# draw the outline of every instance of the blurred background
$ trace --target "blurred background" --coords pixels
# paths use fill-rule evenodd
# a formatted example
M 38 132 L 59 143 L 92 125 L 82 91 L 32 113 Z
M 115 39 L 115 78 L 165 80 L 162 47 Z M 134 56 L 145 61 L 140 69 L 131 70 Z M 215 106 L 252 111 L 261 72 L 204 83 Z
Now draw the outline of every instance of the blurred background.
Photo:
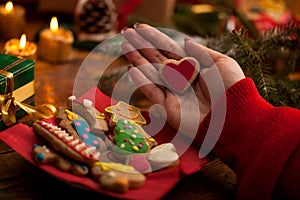
M 53 15 L 61 16 L 60 21 L 66 23 L 73 23 L 79 11 L 83 15 L 93 15 L 91 12 L 85 13 L 84 9 L 78 7 L 84 7 L 84 4 L 89 2 L 94 6 L 98 3 L 104 2 L 106 3 L 110 2 L 114 4 L 117 17 L 116 26 L 117 32 L 125 26 L 130 26 L 137 22 L 145 22 L 156 26 L 171 27 L 178 29 L 186 33 L 204 36 L 216 36 L 240 26 L 246 26 L 254 34 L 284 23 L 292 19 L 300 19 L 300 1 L 296 0 L 50 0 L 13 0 L 13 4 L 20 4 L 26 6 L 28 19 L 34 20 L 36 16 L 48 18 Z M 90 11 L 96 12 L 98 8 L 86 8 Z M 0 4 L 4 4 L 8 0 L 0 0 Z M 102 8 L 102 19 L 106 9 Z M 111 10 L 105 13 L 109 16 L 109 12 L 114 12 Z M 80 20 L 84 20 L 83 16 Z M 101 19 L 100 17 L 93 19 Z M 90 20 L 89 24 L 93 24 Z

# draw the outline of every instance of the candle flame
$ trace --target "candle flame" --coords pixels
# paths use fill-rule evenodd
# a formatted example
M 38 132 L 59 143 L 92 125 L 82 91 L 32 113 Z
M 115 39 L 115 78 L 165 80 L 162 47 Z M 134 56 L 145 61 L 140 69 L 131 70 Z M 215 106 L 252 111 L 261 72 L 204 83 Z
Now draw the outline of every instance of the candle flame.
M 55 33 L 56 32 L 58 31 L 58 21 L 56 17 L 52 17 L 50 24 L 50 30 Z
M 23 33 L 20 39 L 19 47 L 20 49 L 24 49 L 26 45 L 26 35 L 24 34 Z
M 14 7 L 13 8 L 13 3 L 10 1 L 8 1 L 5 6 L 5 11 L 8 12 L 8 13 L 13 11 Z

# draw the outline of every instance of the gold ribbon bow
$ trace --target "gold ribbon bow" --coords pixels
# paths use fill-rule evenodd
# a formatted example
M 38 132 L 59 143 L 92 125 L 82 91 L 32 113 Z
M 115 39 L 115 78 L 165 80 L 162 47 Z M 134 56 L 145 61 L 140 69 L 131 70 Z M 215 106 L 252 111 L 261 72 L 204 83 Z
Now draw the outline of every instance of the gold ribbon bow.
M 5 125 L 9 126 L 15 123 L 16 123 L 16 108 L 19 107 L 23 110 L 29 115 L 31 119 L 35 121 L 38 120 L 45 118 L 49 118 L 55 115 L 57 111 L 56 107 L 51 104 L 44 104 L 40 106 L 36 107 L 31 106 L 17 101 L 13 95 L 14 87 L 14 78 L 12 73 L 7 71 L 1 70 L 0 69 L 0 74 L 6 77 L 7 79 L 7 85 L 6 90 L 3 95 L 0 95 L 0 104 L 1 108 L 0 112 L 2 113 L 2 119 L 5 124 Z

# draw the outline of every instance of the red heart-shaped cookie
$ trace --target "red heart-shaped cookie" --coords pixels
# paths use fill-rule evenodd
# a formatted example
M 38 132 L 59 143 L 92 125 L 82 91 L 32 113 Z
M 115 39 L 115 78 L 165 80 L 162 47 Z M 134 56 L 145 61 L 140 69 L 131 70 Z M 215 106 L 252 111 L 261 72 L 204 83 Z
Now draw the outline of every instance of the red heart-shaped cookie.
M 165 60 L 163 67 L 160 70 L 160 74 L 162 78 L 169 87 L 178 93 L 183 94 L 196 78 L 200 70 L 200 66 L 198 61 L 195 58 L 191 57 L 186 57 L 178 61 L 173 59 L 169 59 Z

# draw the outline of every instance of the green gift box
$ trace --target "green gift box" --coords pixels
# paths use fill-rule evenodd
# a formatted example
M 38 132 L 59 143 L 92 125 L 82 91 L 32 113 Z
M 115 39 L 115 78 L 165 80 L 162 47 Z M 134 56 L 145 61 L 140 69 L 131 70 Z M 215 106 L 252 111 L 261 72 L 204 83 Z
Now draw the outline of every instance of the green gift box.
M 34 103 L 34 61 L 32 60 L 7 55 L 3 54 L 0 54 L 0 131 L 11 125 L 15 123 L 13 119 L 9 124 L 6 119 L 9 118 L 15 118 L 15 120 L 19 120 L 19 119 L 27 114 L 22 108 L 21 110 L 22 104 L 33 105 Z

